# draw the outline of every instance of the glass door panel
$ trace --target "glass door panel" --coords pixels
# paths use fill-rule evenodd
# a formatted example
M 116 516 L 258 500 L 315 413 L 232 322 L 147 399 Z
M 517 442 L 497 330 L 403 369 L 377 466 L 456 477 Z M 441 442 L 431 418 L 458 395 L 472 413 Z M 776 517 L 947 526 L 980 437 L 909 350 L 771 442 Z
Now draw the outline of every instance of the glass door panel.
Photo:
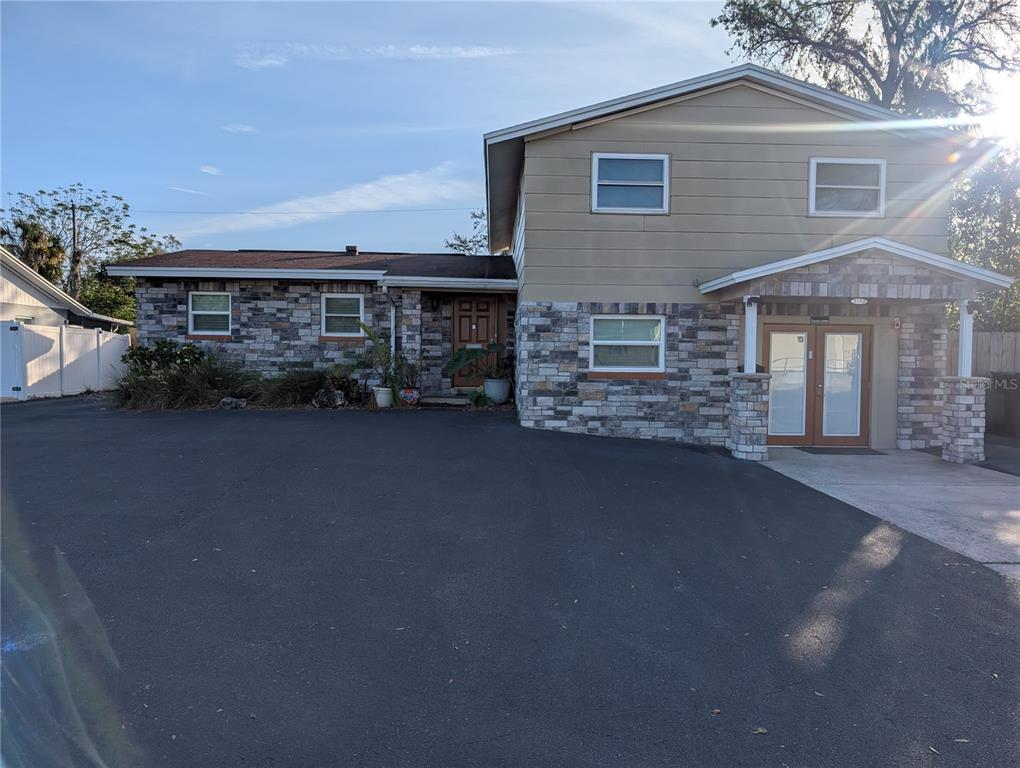
M 857 437 L 861 435 L 862 365 L 863 333 L 824 332 L 822 412 L 822 435 L 826 437 Z
M 806 434 L 807 414 L 808 334 L 801 332 L 772 331 L 769 335 L 769 351 L 768 370 L 771 374 L 769 406 L 769 434 L 779 436 L 800 436 Z

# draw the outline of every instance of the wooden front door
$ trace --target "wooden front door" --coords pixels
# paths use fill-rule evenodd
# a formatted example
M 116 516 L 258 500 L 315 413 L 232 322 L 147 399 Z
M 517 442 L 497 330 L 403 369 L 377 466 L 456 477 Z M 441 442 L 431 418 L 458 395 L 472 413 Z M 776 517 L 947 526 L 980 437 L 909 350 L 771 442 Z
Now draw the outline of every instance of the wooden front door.
M 454 301 L 454 351 L 463 347 L 483 347 L 500 339 L 497 324 L 498 312 L 497 296 L 459 296 Z M 473 376 L 467 373 L 459 373 L 454 376 L 453 387 L 476 387 L 482 383 L 481 377 Z
M 768 443 L 778 445 L 867 446 L 869 429 L 870 359 L 871 326 L 800 325 L 766 324 L 764 328 L 764 357 L 768 371 L 771 375 L 769 405 Z

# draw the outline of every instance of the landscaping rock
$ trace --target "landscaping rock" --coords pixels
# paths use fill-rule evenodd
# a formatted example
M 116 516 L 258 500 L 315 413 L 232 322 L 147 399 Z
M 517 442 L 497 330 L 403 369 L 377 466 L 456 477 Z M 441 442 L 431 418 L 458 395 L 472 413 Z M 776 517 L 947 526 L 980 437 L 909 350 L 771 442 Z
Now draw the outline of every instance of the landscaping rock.
M 225 409 L 243 409 L 247 407 L 247 400 L 243 398 L 224 397 L 219 403 L 219 407 Z
M 343 392 L 329 386 L 319 389 L 312 401 L 313 406 L 317 408 L 333 409 L 342 407 L 347 404 L 346 398 Z

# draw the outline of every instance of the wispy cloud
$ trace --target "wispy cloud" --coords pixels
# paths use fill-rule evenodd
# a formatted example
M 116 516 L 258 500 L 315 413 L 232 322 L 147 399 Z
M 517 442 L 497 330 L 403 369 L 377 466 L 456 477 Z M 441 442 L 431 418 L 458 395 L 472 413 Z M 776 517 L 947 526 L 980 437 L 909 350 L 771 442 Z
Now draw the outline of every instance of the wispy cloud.
M 184 225 L 175 231 L 179 237 L 191 237 L 282 228 L 334 218 L 350 213 L 398 209 L 456 203 L 475 204 L 483 193 L 480 183 L 456 177 L 450 164 L 445 163 L 429 170 L 385 176 L 375 180 L 353 185 L 320 195 L 300 197 L 257 208 L 242 214 L 216 214 Z
M 257 129 L 253 126 L 245 124 L 233 123 L 221 126 L 221 130 L 232 134 L 251 133 L 256 133 Z
M 361 59 L 419 60 L 444 60 L 477 59 L 509 55 L 515 53 L 513 49 L 505 47 L 474 45 L 391 45 L 368 47 L 354 47 L 341 45 L 289 42 L 274 43 L 248 43 L 241 45 L 235 50 L 234 61 L 240 67 L 255 70 L 282 67 L 295 60 L 330 61 L 343 61 Z
M 168 186 L 167 189 L 183 193 L 194 195 L 206 196 L 210 196 L 211 193 L 193 189 L 180 187 L 176 186 Z
M 223 175 L 223 171 L 218 167 L 211 165 L 203 165 L 198 168 L 201 173 L 214 176 L 219 176 Z

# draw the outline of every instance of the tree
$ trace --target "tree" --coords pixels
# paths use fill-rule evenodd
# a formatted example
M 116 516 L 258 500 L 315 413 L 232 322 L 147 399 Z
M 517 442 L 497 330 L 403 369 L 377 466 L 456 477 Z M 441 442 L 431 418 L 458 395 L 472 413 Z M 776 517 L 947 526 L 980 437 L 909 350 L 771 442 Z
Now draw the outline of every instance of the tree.
M 1010 289 L 984 291 L 979 295 L 975 315 L 975 326 L 985 330 L 1020 330 L 1020 158 L 1000 155 L 983 164 L 959 183 L 954 191 L 954 212 L 949 229 L 951 253 L 964 261 L 1014 277 L 1018 280 Z
M 106 274 L 105 266 L 94 272 L 86 275 L 82 281 L 79 300 L 92 311 L 104 315 L 133 322 L 136 318 L 135 279 L 128 277 L 112 277 Z
M 103 190 L 97 191 L 77 183 L 69 186 L 48 191 L 40 190 L 33 194 L 18 193 L 14 202 L 7 210 L 2 210 L 5 228 L 19 220 L 35 222 L 58 241 L 67 255 L 64 287 L 75 299 L 80 297 L 83 274 L 95 271 L 105 262 L 144 257 L 179 247 L 179 241 L 171 235 L 157 236 L 130 222 L 130 207 L 122 197 Z
M 9 244 L 20 259 L 46 279 L 57 285 L 61 284 L 65 253 L 58 239 L 45 230 L 38 222 L 24 219 L 17 219 L 0 227 L 0 236 Z
M 472 210 L 470 215 L 472 230 L 471 235 L 462 235 L 455 232 L 451 239 L 447 239 L 443 246 L 455 252 L 467 255 L 489 255 L 487 219 L 484 209 Z
M 721 13 L 710 21 L 713 26 L 721 25 L 734 40 L 733 47 L 753 60 L 781 68 L 805 79 L 819 78 L 826 87 L 890 109 L 918 116 L 953 116 L 962 111 L 973 114 L 987 111 L 985 75 L 990 72 L 1020 72 L 1020 4 L 1013 0 L 726 0 Z

